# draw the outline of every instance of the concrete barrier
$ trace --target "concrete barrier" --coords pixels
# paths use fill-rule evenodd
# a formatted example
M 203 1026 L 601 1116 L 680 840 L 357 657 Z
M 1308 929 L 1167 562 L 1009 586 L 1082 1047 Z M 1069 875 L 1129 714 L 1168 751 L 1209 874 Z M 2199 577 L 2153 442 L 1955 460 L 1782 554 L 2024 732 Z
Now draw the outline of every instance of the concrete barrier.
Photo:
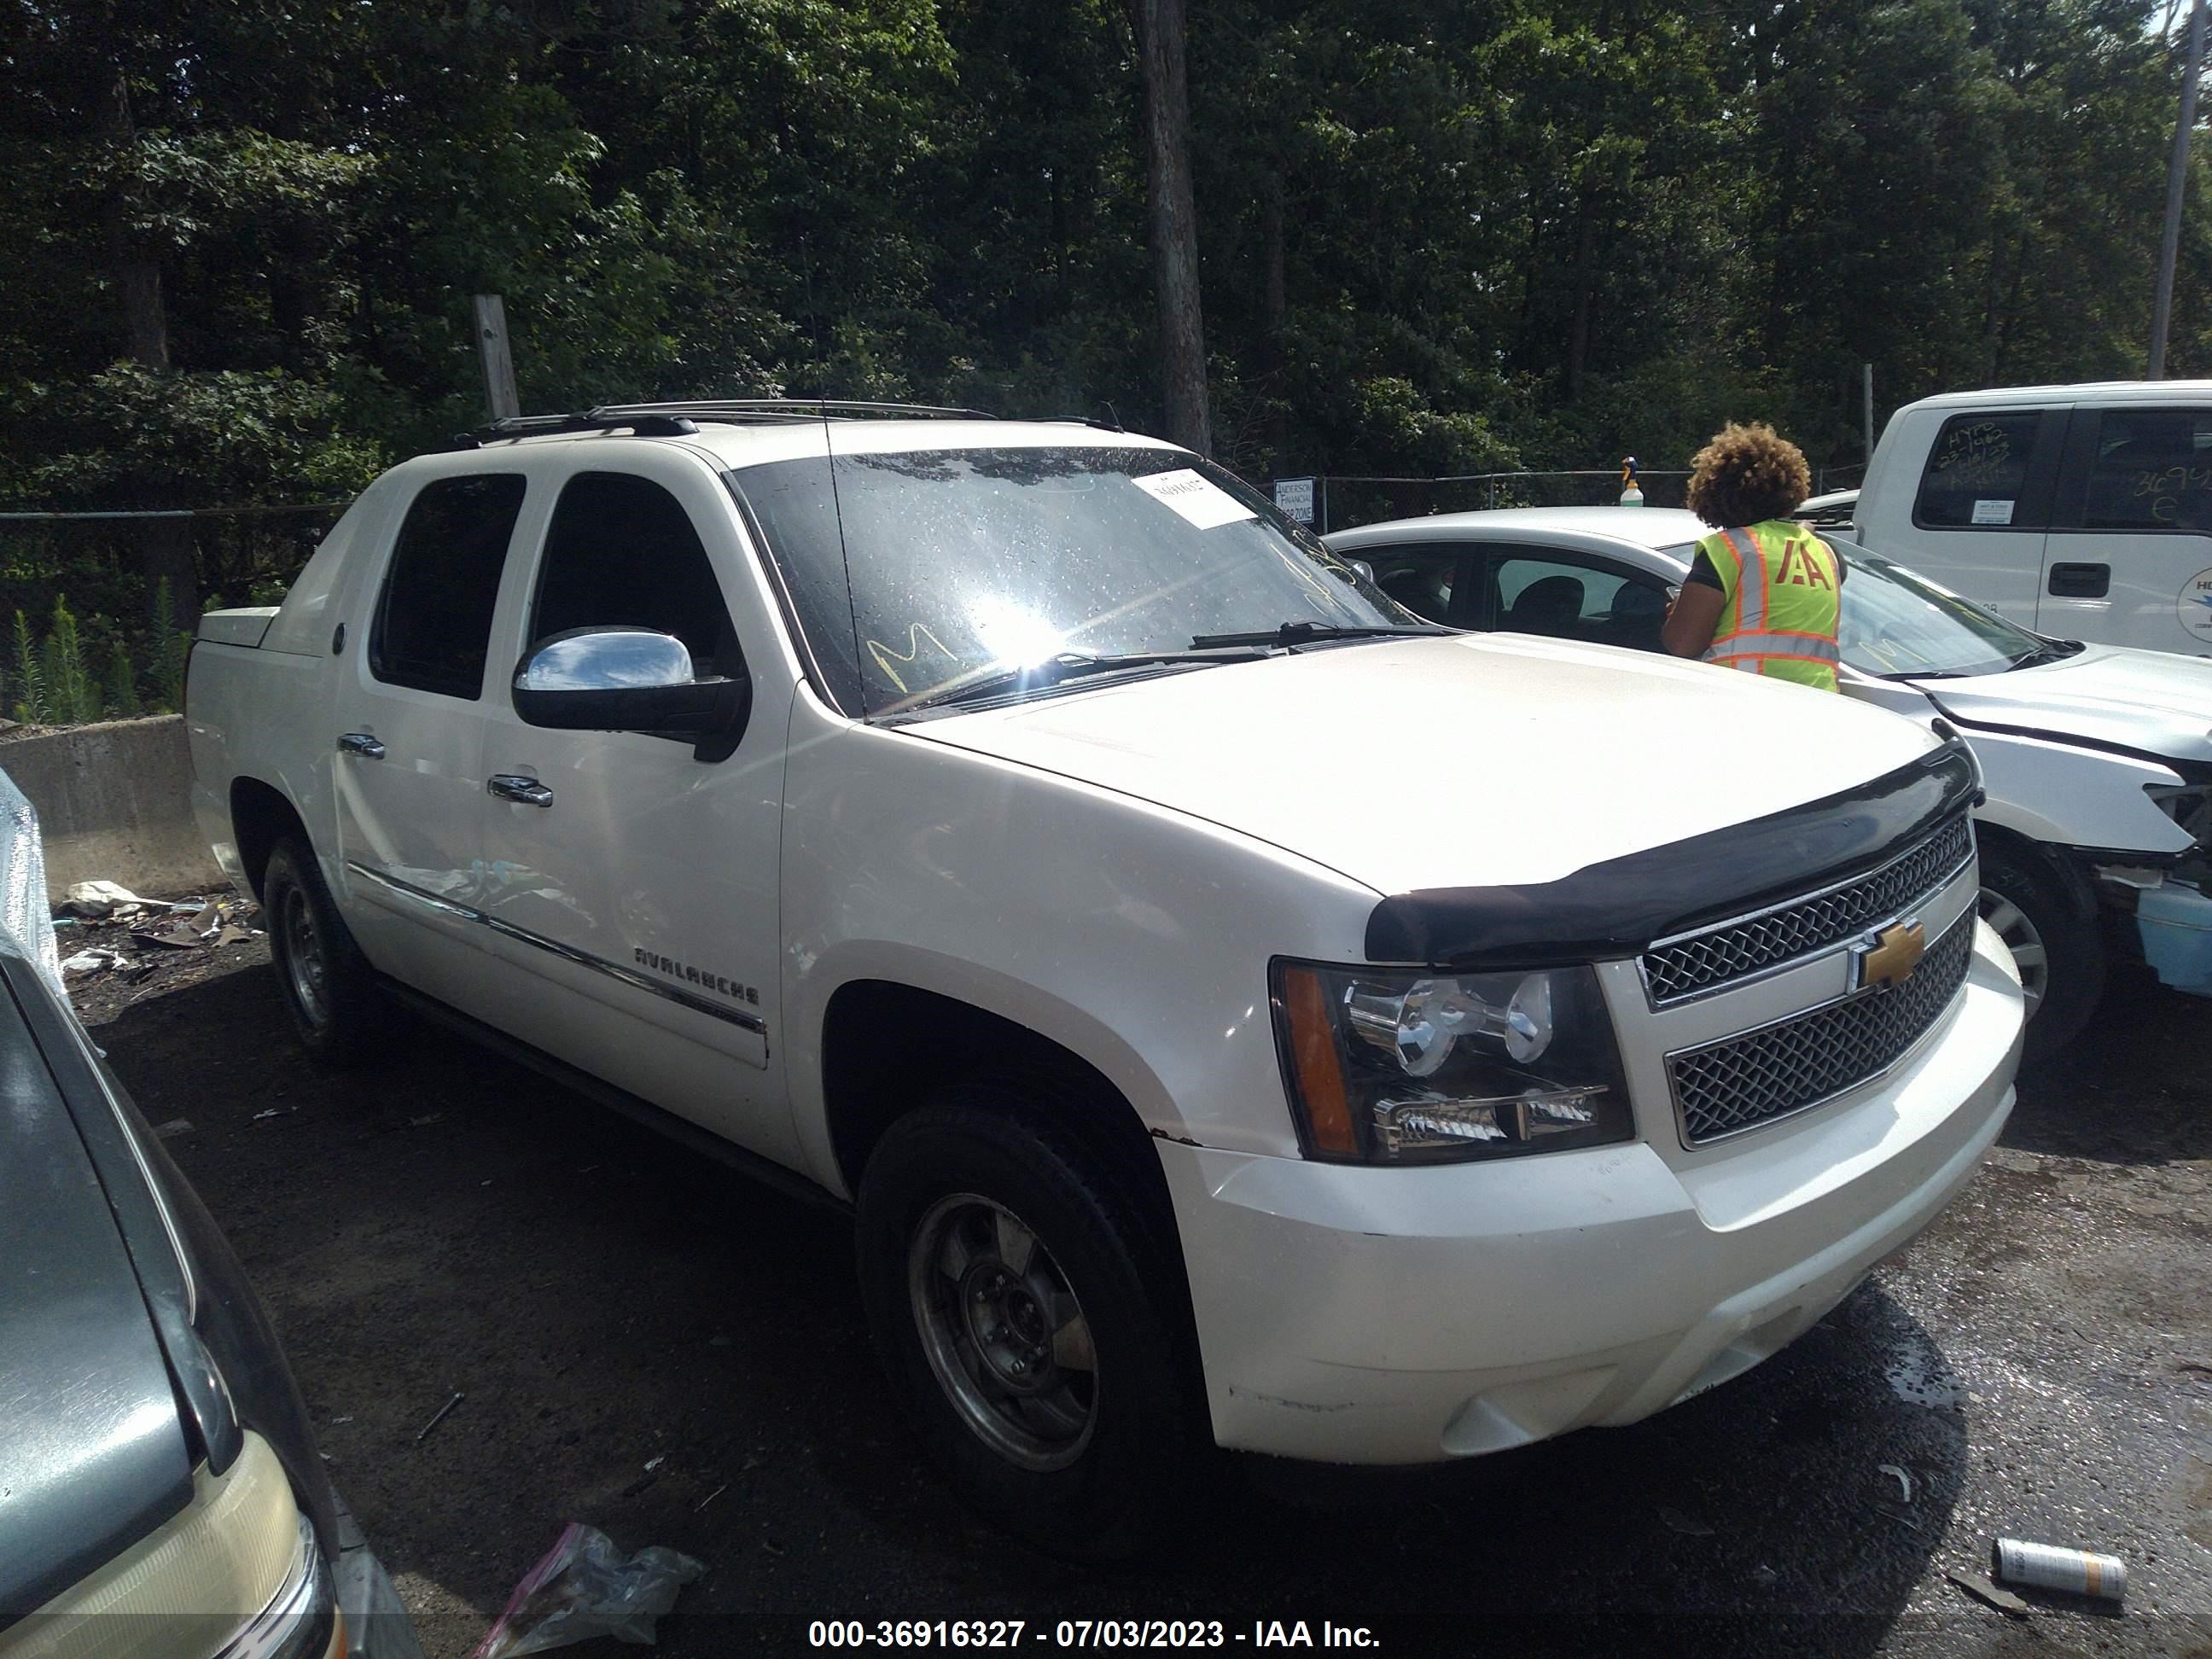
M 0 743 L 0 765 L 36 808 L 40 827 L 49 896 L 58 901 L 73 883 L 101 878 L 149 896 L 210 890 L 225 884 L 192 816 L 190 805 L 191 760 L 183 718 L 171 715 L 76 727 Z

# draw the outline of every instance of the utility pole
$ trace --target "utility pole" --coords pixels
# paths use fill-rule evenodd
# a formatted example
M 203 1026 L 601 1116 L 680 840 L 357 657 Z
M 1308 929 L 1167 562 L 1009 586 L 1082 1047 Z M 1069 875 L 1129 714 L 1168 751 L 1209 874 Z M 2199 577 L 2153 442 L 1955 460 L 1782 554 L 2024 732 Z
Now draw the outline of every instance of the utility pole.
M 475 325 L 489 409 L 494 421 L 520 415 L 520 411 L 501 295 L 477 295 L 472 299 Z
M 2178 125 L 2169 161 L 2165 219 L 2159 259 L 2147 379 L 2163 379 L 2189 150 L 2194 123 L 2206 30 L 2206 0 L 2193 0 Z
M 1872 365 L 1869 362 L 1862 364 L 1862 378 L 1864 456 L 1869 465 L 1874 450 L 1875 434 Z

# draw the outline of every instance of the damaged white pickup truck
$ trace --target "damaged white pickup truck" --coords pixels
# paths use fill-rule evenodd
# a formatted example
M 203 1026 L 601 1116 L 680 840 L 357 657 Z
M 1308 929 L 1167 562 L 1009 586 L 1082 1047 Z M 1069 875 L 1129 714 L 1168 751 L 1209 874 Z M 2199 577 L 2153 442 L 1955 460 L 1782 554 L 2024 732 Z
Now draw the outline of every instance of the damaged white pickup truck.
M 331 533 L 281 607 L 204 618 L 188 679 L 198 813 L 224 866 L 267 904 L 282 988 L 309 1051 L 332 1061 L 374 1053 L 394 994 L 696 1143 L 853 1206 L 866 1316 L 931 1450 L 971 1502 L 1036 1540 L 1085 1556 L 1135 1550 L 1175 1514 L 1208 1445 L 1352 1463 L 1440 1462 L 1644 1416 L 1754 1365 L 1811 1326 L 1966 1182 L 2008 1113 L 2022 1004 L 2008 956 L 1975 915 L 1974 764 L 1961 745 L 1843 699 L 1566 642 L 1453 634 L 1403 610 L 1222 470 L 1160 441 L 1084 424 L 728 403 L 628 407 L 510 422 L 380 478 Z

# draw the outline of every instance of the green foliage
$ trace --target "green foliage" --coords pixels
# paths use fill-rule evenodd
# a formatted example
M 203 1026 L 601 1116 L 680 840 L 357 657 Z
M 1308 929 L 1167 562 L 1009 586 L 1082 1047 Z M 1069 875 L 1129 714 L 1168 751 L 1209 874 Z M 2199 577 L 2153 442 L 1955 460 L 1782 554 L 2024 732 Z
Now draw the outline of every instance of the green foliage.
M 182 711 L 184 684 L 192 640 L 192 633 L 178 629 L 169 585 L 165 580 L 156 585 L 153 611 L 151 677 L 155 690 L 155 712 L 175 713 Z
M 13 672 L 20 690 L 14 718 L 23 724 L 47 724 L 52 720 L 41 656 L 23 611 L 15 612 L 12 641 Z
M 137 690 L 136 671 L 127 648 L 118 641 L 109 647 L 108 668 L 103 688 L 104 714 L 110 719 L 128 719 L 138 717 L 146 712 Z
M 56 724 L 71 725 L 90 722 L 100 718 L 100 701 L 97 682 L 88 668 L 76 619 L 64 599 L 57 599 L 49 632 L 40 650 L 39 658 L 49 720 Z
M 111 0 L 50 0 L 9 43 L 14 98 L 1 102 L 0 501 L 13 507 L 179 509 L 346 500 L 385 465 L 483 418 L 469 295 L 504 295 L 524 404 L 537 410 L 654 396 L 807 393 L 947 399 L 1031 415 L 1115 413 L 1138 429 L 1159 424 L 1143 152 L 1128 9 L 1104 0 L 570 0 L 522 6 L 405 0 L 360 7 L 256 1 L 118 11 Z M 1622 453 L 1674 467 L 1726 417 L 1772 418 L 1822 464 L 1858 461 L 1857 365 L 1870 361 L 1885 407 L 1945 386 L 2140 374 L 2178 71 L 2162 14 L 2139 0 L 1732 0 L 1677 9 L 1530 0 L 1214 0 L 1189 21 L 1192 145 L 1218 448 L 1246 474 L 1463 472 L 1612 465 Z M 178 638 L 205 590 L 272 598 L 310 548 L 301 520 L 161 519 L 0 538 L 0 605 L 109 617 L 156 705 L 175 702 Z M 2200 145 L 2183 241 L 2172 371 L 2212 369 L 2212 231 Z

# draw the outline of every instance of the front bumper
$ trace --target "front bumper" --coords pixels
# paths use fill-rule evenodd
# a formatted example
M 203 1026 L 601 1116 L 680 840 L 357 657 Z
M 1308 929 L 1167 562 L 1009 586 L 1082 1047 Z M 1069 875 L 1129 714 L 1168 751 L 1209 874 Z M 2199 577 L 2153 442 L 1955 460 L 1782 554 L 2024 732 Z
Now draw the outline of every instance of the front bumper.
M 1701 1152 L 1656 1149 L 1658 1113 L 1639 1112 L 1644 1141 L 1495 1164 L 1411 1169 L 1349 1167 L 1158 1143 L 1182 1235 L 1216 1438 L 1223 1446 L 1316 1460 L 1380 1464 L 1437 1462 L 1506 1449 L 1589 1425 L 1628 1425 L 1753 1366 L 1818 1322 L 1878 1263 L 1924 1230 L 1971 1176 L 2008 1115 L 2021 1027 L 2021 995 L 2001 945 L 1979 924 L 1966 986 L 1950 1012 L 1905 1065 L 1833 1104 Z

